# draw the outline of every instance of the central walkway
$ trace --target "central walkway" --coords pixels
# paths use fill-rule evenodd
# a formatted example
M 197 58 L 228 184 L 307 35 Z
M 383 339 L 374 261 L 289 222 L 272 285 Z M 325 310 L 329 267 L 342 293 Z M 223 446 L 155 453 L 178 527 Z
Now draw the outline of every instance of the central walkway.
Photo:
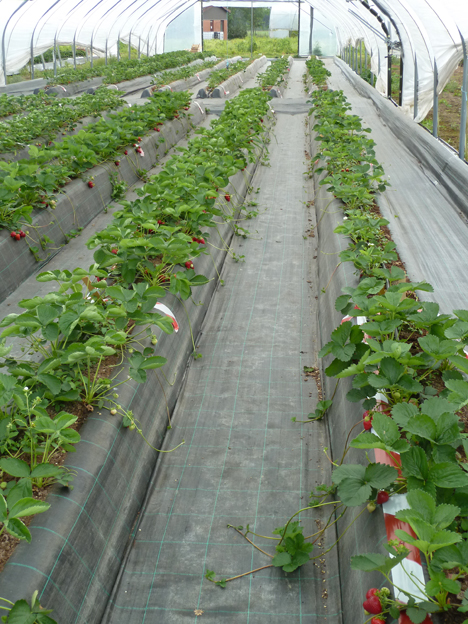
M 144 513 L 136 529 L 135 539 L 105 622 L 112 624 L 203 622 L 238 624 L 303 624 L 340 622 L 340 595 L 336 549 L 321 559 L 321 551 L 335 540 L 332 532 L 311 554 L 317 558 L 290 575 L 271 567 L 236 580 L 223 589 L 204 579 L 208 570 L 216 571 L 216 579 L 228 578 L 268 564 L 272 561 L 249 543 L 227 524 L 246 527 L 267 536 L 307 503 L 311 489 L 321 482 L 330 482 L 330 468 L 322 449 L 328 446 L 326 427 L 322 422 L 302 425 L 291 421 L 292 416 L 302 421 L 315 408 L 319 394 L 313 377 L 304 375 L 303 368 L 317 366 L 315 245 L 313 211 L 307 203 L 314 198 L 311 183 L 303 174 L 307 167 L 307 114 L 280 114 L 271 136 L 269 165 L 260 167 L 253 180 L 253 191 L 245 200 L 258 203 L 259 217 L 239 224 L 251 231 L 251 238 L 234 238 L 233 251 L 246 261 L 236 262 L 228 257 L 221 276 L 225 285 L 219 286 L 209 308 L 197 349 L 204 356 L 191 364 L 173 418 L 174 427 L 167 435 L 165 449 L 183 437 L 186 445 L 160 458 Z M 303 98 L 304 62 L 294 61 L 285 98 Z M 316 532 L 323 517 L 313 509 L 301 514 L 305 536 Z M 250 536 L 261 548 L 274 555 L 275 542 Z

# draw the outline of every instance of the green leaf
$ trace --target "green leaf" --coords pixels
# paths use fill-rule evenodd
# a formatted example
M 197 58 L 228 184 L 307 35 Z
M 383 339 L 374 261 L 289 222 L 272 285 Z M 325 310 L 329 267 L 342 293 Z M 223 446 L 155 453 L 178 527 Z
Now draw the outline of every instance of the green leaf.
M 413 607 L 409 607 L 406 609 L 406 613 L 409 618 L 413 624 L 422 624 L 426 618 L 427 616 L 427 612 L 421 609 L 418 609 Z
M 408 503 L 412 509 L 416 510 L 419 515 L 427 522 L 432 523 L 433 518 L 436 510 L 436 503 L 434 498 L 428 493 L 421 490 L 413 490 L 407 494 L 407 499 Z
M 397 403 L 392 409 L 392 416 L 395 422 L 402 427 L 406 426 L 406 425 L 410 418 L 418 414 L 418 408 L 414 405 L 410 403 Z
M 383 374 L 388 380 L 391 385 L 396 384 L 404 372 L 404 367 L 398 363 L 395 359 L 391 358 L 384 358 L 380 364 L 380 370 Z
M 400 439 L 400 434 L 398 426 L 393 419 L 380 412 L 375 412 L 372 421 L 372 425 L 378 436 L 386 445 L 391 446 L 395 441 Z
M 437 434 L 437 430 L 436 426 L 434 422 L 430 417 L 423 414 L 419 414 L 409 419 L 405 427 L 407 431 L 413 434 L 428 440 L 433 441 L 435 440 Z
M 24 461 L 19 459 L 13 458 L 0 458 L 0 468 L 8 474 L 14 477 L 20 478 L 29 477 L 30 475 L 30 469 L 28 464 Z
M 385 561 L 387 557 L 381 554 L 375 553 L 368 553 L 363 555 L 359 555 L 351 557 L 351 569 L 355 570 L 366 571 L 374 571 L 379 570 L 385 565 Z
M 8 624 L 34 624 L 36 619 L 36 614 L 32 613 L 29 605 L 26 600 L 18 600 L 14 605 L 10 611 L 7 620 Z
M 55 395 L 56 395 L 61 391 L 62 383 L 60 379 L 53 375 L 44 373 L 39 375 L 38 376 L 38 380 L 42 383 L 47 386 L 48 389 Z
M 290 554 L 286 552 L 282 552 L 275 555 L 272 560 L 272 564 L 276 567 L 282 567 L 291 563 L 292 558 Z
M 165 365 L 167 361 L 166 358 L 159 356 L 153 356 L 145 359 L 143 363 L 141 364 L 139 368 L 144 370 L 153 369 L 159 368 Z
M 398 476 L 398 472 L 396 468 L 384 464 L 374 463 L 366 467 L 365 475 L 365 479 L 369 484 L 372 487 L 376 489 L 384 489 L 392 484 Z
M 8 522 L 7 531 L 12 535 L 20 540 L 24 540 L 30 543 L 32 538 L 30 532 L 24 523 L 20 520 L 16 518 L 10 518 Z M 23 624 L 23 620 L 18 620 L 18 624 L 20 622 Z M 9 618 L 8 622 L 14 621 Z M 28 622 L 30 620 L 25 620 Z M 32 620 L 33 622 L 36 620 Z
M 332 332 L 331 336 L 331 340 L 339 346 L 344 347 L 350 335 L 352 327 L 352 323 L 350 321 L 346 321 L 339 326 Z
M 458 465 L 450 462 L 443 462 L 432 466 L 429 471 L 429 479 L 437 486 L 443 488 L 460 488 L 468 486 L 468 474 L 461 469 Z
M 43 304 L 38 306 L 36 310 L 37 316 L 42 325 L 47 325 L 55 319 L 59 314 L 61 310 L 60 306 L 56 306 L 48 304 Z
M 25 498 L 20 500 L 10 509 L 9 516 L 11 518 L 16 518 L 33 515 L 47 511 L 50 507 L 50 504 L 42 501 L 39 501 L 33 498 Z
M 59 466 L 47 463 L 43 463 L 38 465 L 32 470 L 31 474 L 31 478 L 48 478 L 55 477 L 62 473 L 64 469 Z
M 401 456 L 403 476 L 412 476 L 425 481 L 428 477 L 429 472 L 427 458 L 424 450 L 418 447 L 412 447 L 408 452 Z

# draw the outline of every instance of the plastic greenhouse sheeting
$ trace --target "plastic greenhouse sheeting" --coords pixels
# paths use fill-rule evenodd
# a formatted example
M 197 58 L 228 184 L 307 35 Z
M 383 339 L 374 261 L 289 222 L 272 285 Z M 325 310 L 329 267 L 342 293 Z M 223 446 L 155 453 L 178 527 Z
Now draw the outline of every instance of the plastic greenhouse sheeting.
M 463 41 L 468 42 L 468 2 L 454 0 L 302 0 L 301 16 L 304 6 L 310 5 L 319 11 L 335 30 L 339 49 L 349 44 L 355 45 L 363 41 L 370 54 L 372 71 L 377 77 L 376 88 L 387 96 L 387 45 L 401 47 L 403 60 L 403 110 L 419 121 L 423 119 L 432 106 L 435 67 L 439 73 L 438 92 L 442 91 L 454 69 L 463 57 Z M 0 28 L 1 44 L 0 85 L 5 83 L 5 73 L 13 73 L 25 65 L 33 55 L 40 54 L 54 45 L 75 43 L 82 46 L 92 46 L 98 52 L 116 53 L 118 40 L 127 41 L 147 54 L 163 53 L 166 34 L 176 31 L 178 36 L 171 46 L 189 48 L 201 34 L 197 32 L 200 18 L 197 0 L 42 0 L 0 0 Z M 308 54 L 309 29 L 304 25 L 311 20 L 307 12 L 301 20 L 300 36 L 300 54 Z M 173 22 L 188 10 L 181 23 L 185 26 L 179 28 Z M 415 116 L 414 96 L 417 91 L 417 112 Z M 417 84 L 415 85 L 415 62 L 417 62 Z M 382 23 L 386 26 L 389 37 L 385 34 Z M 295 8 L 296 3 L 288 3 Z

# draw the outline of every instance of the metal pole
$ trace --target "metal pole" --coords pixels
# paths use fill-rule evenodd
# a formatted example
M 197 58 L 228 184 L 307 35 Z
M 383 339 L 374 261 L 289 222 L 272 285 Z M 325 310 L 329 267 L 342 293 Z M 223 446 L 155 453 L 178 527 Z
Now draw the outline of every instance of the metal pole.
M 392 83 L 391 76 L 392 78 L 392 50 L 390 45 L 388 45 L 387 48 L 387 94 L 388 98 L 392 97 L 391 89 Z
M 117 42 L 117 60 L 119 63 L 120 59 L 120 48 L 119 44 L 120 40 L 120 33 L 119 31 Z
M 131 30 L 129 34 L 128 51 L 128 60 L 131 60 Z
M 74 36 L 72 47 L 73 55 L 73 59 L 74 69 L 76 69 L 76 41 Z
M 57 48 L 58 56 L 61 69 L 63 66 L 61 55 L 60 49 L 60 45 L 58 45 Z
M 138 49 L 138 60 L 140 60 L 141 54 L 141 36 L 139 36 Z
M 149 34 L 148 32 L 147 45 L 147 53 L 146 55 L 148 59 L 149 56 Z
M 300 0 L 298 0 L 298 45 L 297 52 L 298 58 L 300 55 Z
M 313 45 L 312 47 L 313 39 L 313 25 L 314 13 L 314 9 L 311 5 L 310 8 L 310 23 L 309 44 L 309 55 L 312 55 L 312 51 Z
M 461 119 L 459 147 L 459 155 L 460 159 L 464 160 L 465 156 L 466 127 L 467 117 L 467 98 L 468 76 L 468 57 L 466 43 L 459 29 L 462 41 L 463 51 L 463 77 L 462 96 Z
M 418 112 L 418 72 L 417 57 L 415 53 L 414 66 L 414 114 L 413 119 L 416 119 Z
M 400 75 L 399 96 L 399 106 L 402 106 L 403 100 L 403 73 L 404 69 L 403 54 L 403 50 L 401 50 L 400 63 Z
M 90 52 L 90 67 L 93 68 L 93 41 L 91 37 Z
M 229 14 L 227 9 L 226 16 L 226 59 L 228 59 L 228 40 L 229 22 L 228 20 Z
M 251 60 L 253 57 L 253 0 L 251 0 Z
M 41 58 L 44 72 L 46 70 L 45 63 L 44 55 L 42 54 L 41 53 Z
M 107 67 L 108 63 L 108 39 L 106 36 L 105 47 L 105 64 Z
M 360 40 L 360 48 L 359 53 L 360 59 L 359 57 L 360 71 L 360 76 L 362 76 L 362 43 Z
M 204 50 L 204 39 L 203 32 L 204 34 L 203 19 L 203 0 L 200 0 L 201 12 L 201 45 L 202 53 Z
M 365 52 L 364 57 L 364 61 L 365 69 L 367 72 L 367 49 L 365 46 L 364 50 Z
M 56 47 L 56 41 L 54 36 L 53 55 L 53 59 L 54 73 L 54 77 L 58 76 L 57 75 L 57 63 L 56 50 L 55 45 Z
M 433 90 L 434 88 L 433 95 L 433 136 L 437 138 L 438 136 L 439 111 L 438 81 L 438 70 L 436 61 L 434 58 L 434 85 Z

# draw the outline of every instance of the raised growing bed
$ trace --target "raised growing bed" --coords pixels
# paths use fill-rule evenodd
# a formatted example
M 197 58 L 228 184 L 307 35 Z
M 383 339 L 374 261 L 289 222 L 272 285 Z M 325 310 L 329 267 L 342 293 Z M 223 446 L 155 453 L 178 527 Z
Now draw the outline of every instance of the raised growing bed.
M 41 603 L 54 609 L 53 617 L 60 622 L 99 622 L 122 562 L 135 519 L 143 501 L 158 455 L 137 433 L 124 427 L 124 423 L 105 409 L 96 408 L 80 431 L 82 439 L 75 454 L 67 458 L 66 465 L 77 473 L 74 491 L 69 491 L 56 486 L 51 493 L 52 508 L 50 512 L 34 519 L 30 527 L 33 538 L 30 545 L 21 545 L 0 576 L 0 594 L 14 600 L 39 589 Z M 210 255 L 201 255 L 196 259 L 197 273 L 202 273 L 211 281 L 195 294 L 196 302 L 188 300 L 183 304 L 177 297 L 167 295 L 164 301 L 174 313 L 180 328 L 177 334 L 158 333 L 158 353 L 167 358 L 164 374 L 170 383 L 165 384 L 162 377 L 149 377 L 147 383 L 139 385 L 127 378 L 129 367 L 125 363 L 118 378 L 126 381 L 119 389 L 119 402 L 124 409 L 133 411 L 146 438 L 157 448 L 162 444 L 168 423 L 167 415 L 172 409 L 182 386 L 184 371 L 193 348 L 192 337 L 199 333 L 212 294 L 218 286 L 217 275 L 221 271 L 232 229 L 226 222 L 220 221 L 209 237 L 213 245 Z M 252 176 L 262 156 L 262 145 L 255 148 L 255 161 L 232 177 L 224 193 L 229 200 L 229 209 L 237 202 L 242 203 Z
M 438 305 L 414 299 L 413 291 L 430 291 L 430 286 L 424 282 L 409 284 L 383 228 L 388 223 L 372 213 L 370 196 L 361 200 L 368 210 L 360 210 L 361 204 L 351 192 L 351 181 L 372 169 L 362 168 L 368 160 L 376 167 L 371 145 L 367 145 L 361 161 L 340 159 L 339 148 L 346 143 L 347 133 L 354 120 L 350 118 L 347 126 L 340 120 L 336 134 L 316 137 L 327 141 L 328 170 L 315 175 L 319 246 L 323 252 L 319 272 L 324 305 L 320 307 L 320 329 L 325 345 L 321 354 L 333 353 L 335 359 L 327 356 L 328 375 L 323 382 L 327 398 L 334 398 L 328 417 L 334 461 L 340 464 L 335 471 L 338 495 L 346 505 L 356 509 L 368 500 L 368 509 L 375 512 L 370 522 L 364 506 L 350 532 L 343 532 L 348 522 L 338 523 L 340 564 L 342 571 L 344 621 L 358 622 L 361 601 L 371 585 L 380 588 L 383 577 L 375 576 L 378 569 L 392 572 L 396 603 L 389 602 L 385 594 L 379 594 L 378 604 L 364 603 L 371 613 L 380 614 L 380 600 L 386 612 L 403 623 L 431 621 L 431 613 L 443 608 L 451 592 L 452 605 L 460 605 L 464 588 L 456 579 L 465 582 L 462 533 L 468 512 L 465 498 L 468 480 L 463 470 L 463 456 L 454 453 L 462 445 L 458 427 L 466 426 L 463 396 L 468 387 L 461 373 L 467 373 L 465 322 L 458 320 L 468 316 L 465 310 L 455 310 L 453 315 L 437 315 Z M 356 356 L 343 353 L 338 345 L 355 317 L 369 335 L 365 335 L 356 327 L 348 347 Z M 390 301 L 393 297 L 396 309 L 389 331 L 383 325 L 387 318 L 372 312 L 373 307 Z M 410 336 L 392 334 L 398 326 L 404 332 L 404 309 L 414 313 L 407 319 L 422 331 L 411 330 Z M 348 435 L 356 425 L 370 430 L 372 422 L 376 433 L 352 434 L 352 442 L 344 464 L 343 450 L 349 444 Z M 364 474 L 358 464 L 366 466 L 366 491 L 353 490 L 353 475 Z M 396 538 L 397 549 L 405 545 L 397 559 L 391 559 L 381 545 Z M 365 264 L 365 253 L 374 254 L 374 243 L 383 255 L 376 267 Z M 424 574 L 419 549 L 431 551 L 429 576 Z M 344 205 L 320 187 L 326 174 L 335 195 L 347 198 Z M 399 362 L 407 360 L 389 344 L 415 349 L 404 367 Z M 352 258 L 367 279 L 360 282 L 347 261 Z M 380 230 L 372 237 L 363 221 L 366 214 L 375 221 L 372 226 Z M 462 621 L 464 616 L 452 608 L 445 621 Z M 337 225 L 340 232 L 353 232 L 351 240 L 330 234 Z M 441 376 L 437 363 L 443 360 L 451 364 Z M 376 515 L 376 504 L 383 507 L 385 523 Z M 372 468 L 381 480 L 382 485 L 372 485 Z M 421 419 L 433 433 L 414 426 Z M 351 556 L 354 573 L 344 574 Z M 392 336 L 383 343 L 374 338 L 388 333 Z M 364 460 L 362 449 L 376 449 L 367 455 L 368 465 Z M 322 123 L 317 128 L 326 135 L 330 127 Z M 359 284 L 364 296 L 351 294 Z M 437 433 L 434 428 L 445 419 L 447 423 Z M 446 523 L 434 516 L 447 512 Z M 435 375 L 426 380 L 427 388 L 420 383 L 432 371 Z M 315 102 L 331 102 L 324 94 Z M 374 321 L 366 324 L 365 309 Z M 361 399 L 370 411 L 362 414 Z M 412 464 L 412 457 L 418 457 L 421 463 Z M 355 248 L 362 250 L 362 254 L 352 255 Z M 349 294 L 353 297 L 351 305 L 346 302 Z M 321 150 L 313 145 L 312 155 Z M 422 320 L 430 312 L 436 316 Z M 356 593 L 356 584 L 361 587 L 360 595 Z M 434 445 L 428 447 L 428 435 Z M 393 378 L 390 370 L 399 371 Z M 442 344 L 444 353 L 437 351 Z
M 30 236 L 34 239 L 34 228 L 38 228 L 38 247 L 44 235 L 54 242 L 54 247 L 59 247 L 67 242 L 67 234 L 78 227 L 83 227 L 111 203 L 113 191 L 110 174 L 119 172 L 119 178 L 132 186 L 139 178 L 137 170 L 149 169 L 163 156 L 165 152 L 187 134 L 190 129 L 204 118 L 204 112 L 198 104 L 192 104 L 188 110 L 189 117 L 181 117 L 165 123 L 160 132 L 151 131 L 148 135 L 142 137 L 141 145 L 144 156 L 130 148 L 127 156 L 122 155 L 119 167 L 110 161 L 87 171 L 85 177 L 94 177 L 94 188 L 88 188 L 85 181 L 80 177 L 67 184 L 65 193 L 58 196 L 55 209 L 37 210 L 33 212 L 33 223 L 30 230 Z M 30 275 L 38 270 L 49 257 L 46 250 L 39 264 L 27 245 L 13 241 L 8 231 L 4 230 L 0 232 L 0 274 L 1 278 L 0 301 L 2 301 L 12 292 Z

